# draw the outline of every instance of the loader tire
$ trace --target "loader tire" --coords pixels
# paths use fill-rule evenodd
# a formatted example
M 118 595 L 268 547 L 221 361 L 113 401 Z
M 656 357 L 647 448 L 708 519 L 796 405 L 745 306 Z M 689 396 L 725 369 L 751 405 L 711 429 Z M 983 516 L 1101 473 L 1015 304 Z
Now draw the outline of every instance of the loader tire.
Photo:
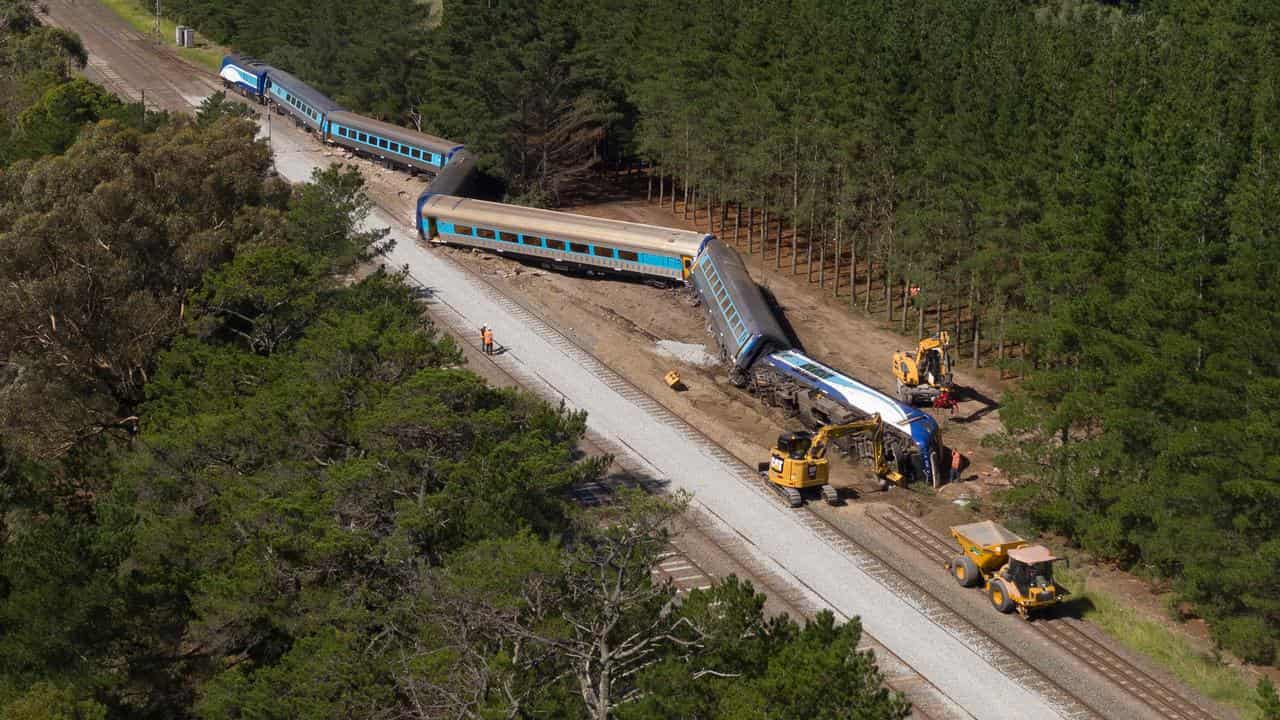
M 988 588 L 988 593 L 991 603 L 995 609 L 1002 613 L 1007 614 L 1011 612 L 1014 608 L 1014 601 L 1010 596 L 1003 581 L 998 579 L 992 580 Z
M 971 587 L 975 586 L 981 577 L 978 569 L 975 563 L 966 555 L 961 555 L 952 561 L 951 566 L 952 573 L 958 584 L 963 587 Z

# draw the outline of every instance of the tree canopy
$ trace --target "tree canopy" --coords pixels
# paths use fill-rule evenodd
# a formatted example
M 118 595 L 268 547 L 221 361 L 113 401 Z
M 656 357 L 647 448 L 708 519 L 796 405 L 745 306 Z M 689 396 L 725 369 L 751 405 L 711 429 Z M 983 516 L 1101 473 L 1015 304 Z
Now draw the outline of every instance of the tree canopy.
M 616 505 L 587 514 L 572 504 L 569 486 L 598 479 L 609 459 L 585 457 L 578 447 L 586 417 L 517 390 L 495 389 L 466 369 L 459 349 L 432 326 L 405 278 L 373 263 L 389 246 L 386 230 L 367 229 L 372 204 L 354 167 L 328 166 L 296 188 L 275 178 L 255 127 L 220 94 L 205 101 L 194 120 L 130 112 L 90 83 L 55 74 L 44 90 L 21 99 L 15 86 L 0 86 L 0 104 L 44 129 L 10 135 L 26 143 L 0 178 L 0 718 L 54 720 L 134 718 L 655 718 L 669 698 L 701 717 L 735 717 L 765 694 L 774 715 L 799 708 L 815 717 L 903 718 L 908 704 L 886 689 L 870 655 L 858 652 L 859 624 L 763 618 L 763 598 L 736 580 L 679 604 L 670 585 L 655 583 L 650 570 L 671 542 L 668 527 L 682 500 L 629 494 Z M 0 41 L 7 49 L 43 32 L 25 4 L 0 4 Z M 779 661 L 826 666 L 842 685 L 838 694 L 789 685 Z M 64 61 L 70 37 L 40 47 Z
M 1251 660 L 1273 662 L 1280 647 L 1280 589 L 1253 579 L 1280 574 L 1280 471 L 1274 451 L 1278 423 L 1277 200 L 1279 14 L 1273 4 L 1250 2 L 953 1 L 947 0 L 656 2 L 527 0 L 447 3 L 437 23 L 396 3 L 382 3 L 339 31 L 355 36 L 354 49 L 317 49 L 320 59 L 274 57 L 273 24 L 245 29 L 249 15 L 192 0 L 180 10 L 232 44 L 273 57 L 361 109 L 465 141 L 519 198 L 555 203 L 601 155 L 619 153 L 652 162 L 662 184 L 682 184 L 686 210 L 746 214 L 748 250 L 763 236 L 780 269 L 787 235 L 792 273 L 802 252 L 819 261 L 821 282 L 833 257 L 836 295 L 906 326 L 912 312 L 919 331 L 948 328 L 969 357 L 994 355 L 1023 378 L 1004 406 L 1006 465 L 1020 480 L 1006 507 L 1102 556 L 1171 582 L 1211 622 L 1218 642 Z M 375 36 L 403 48 L 384 73 L 333 73 L 333 65 L 364 67 Z M 347 18 L 324 3 L 283 4 L 279 11 L 306 22 Z M 387 91 L 386 77 L 407 78 Z M 408 16 L 393 33 L 380 29 Z

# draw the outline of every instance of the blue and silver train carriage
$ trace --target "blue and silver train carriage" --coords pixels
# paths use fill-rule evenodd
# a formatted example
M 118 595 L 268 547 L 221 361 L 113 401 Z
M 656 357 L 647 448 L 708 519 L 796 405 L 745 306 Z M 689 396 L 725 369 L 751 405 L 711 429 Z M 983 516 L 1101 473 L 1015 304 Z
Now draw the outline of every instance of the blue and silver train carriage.
M 271 67 L 253 58 L 236 54 L 224 56 L 222 62 L 220 72 L 224 87 L 228 89 L 233 89 L 245 96 L 253 99 L 260 103 L 265 102 L 266 83 Z
M 340 105 L 300 80 L 285 72 L 275 68 L 268 68 L 266 80 L 266 98 L 268 103 L 293 117 L 306 129 L 317 132 L 323 137 L 328 114 L 343 109 Z
M 458 143 L 340 110 L 328 112 L 324 136 L 326 141 L 352 150 L 360 155 L 373 158 L 393 167 L 438 174 L 463 147 Z
M 428 187 L 431 193 L 456 196 L 469 196 L 472 186 L 476 179 L 476 160 L 466 149 L 460 149 L 453 153 L 444 168 L 432 178 Z
M 583 271 L 588 274 L 633 277 L 666 284 L 687 282 L 699 250 L 713 237 L 701 233 L 444 195 L 429 191 L 420 196 L 417 215 L 419 234 L 425 240 L 477 248 L 531 260 L 554 269 Z
M 692 282 L 701 299 L 709 324 L 709 328 L 719 344 L 723 358 L 730 366 L 730 381 L 739 388 L 746 384 L 750 368 L 760 356 L 792 347 L 788 337 L 781 327 L 759 288 L 752 279 L 740 255 L 717 238 L 711 238 L 696 257 L 691 274 Z
M 799 398 L 801 414 L 812 424 L 838 423 L 878 413 L 884 422 L 887 442 L 892 440 L 910 463 L 909 471 L 918 478 L 937 487 L 943 482 L 941 459 L 941 434 L 936 421 L 925 412 L 902 403 L 795 350 L 786 350 L 768 355 L 760 360 L 758 370 L 771 371 L 814 392 L 816 396 L 803 396 Z

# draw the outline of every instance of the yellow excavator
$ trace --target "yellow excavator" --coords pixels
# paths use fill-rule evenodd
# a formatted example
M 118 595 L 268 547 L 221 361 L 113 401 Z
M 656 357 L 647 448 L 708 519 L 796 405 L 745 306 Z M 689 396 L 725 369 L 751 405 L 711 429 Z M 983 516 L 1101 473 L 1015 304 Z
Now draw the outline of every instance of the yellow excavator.
M 807 489 L 817 487 L 828 504 L 836 505 L 840 502 L 839 492 L 829 484 L 829 462 L 827 456 L 829 445 L 838 438 L 858 432 L 867 436 L 871 446 L 874 473 L 880 480 L 882 490 L 888 487 L 888 482 L 901 483 L 904 477 L 886 461 L 883 424 L 878 414 L 870 417 L 846 423 L 822 426 L 816 432 L 800 431 L 780 435 L 768 463 L 761 463 L 759 469 L 786 499 L 791 507 L 799 507 L 803 502 L 802 492 Z
M 953 392 L 951 346 L 949 333 L 943 331 L 934 336 L 921 340 L 915 351 L 903 350 L 893 353 L 892 368 L 897 381 L 897 395 L 899 400 L 907 404 L 931 404 L 943 392 Z

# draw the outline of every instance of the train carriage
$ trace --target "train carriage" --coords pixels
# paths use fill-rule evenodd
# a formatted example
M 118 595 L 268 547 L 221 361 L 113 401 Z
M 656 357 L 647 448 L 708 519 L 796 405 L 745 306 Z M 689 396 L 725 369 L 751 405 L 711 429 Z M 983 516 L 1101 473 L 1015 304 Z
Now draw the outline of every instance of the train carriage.
M 712 331 L 716 337 L 726 361 L 731 365 L 730 381 L 740 387 L 747 383 L 747 373 L 758 357 L 791 347 L 789 340 L 757 285 L 752 279 L 740 255 L 717 238 L 711 238 L 695 260 L 691 275 L 692 282 L 700 297 Z
M 465 148 L 454 152 L 445 166 L 430 182 L 429 188 L 431 193 L 456 196 L 469 196 L 472 184 L 476 178 L 476 164 L 475 159 Z
M 427 192 L 420 197 L 418 208 L 419 235 L 427 240 L 477 248 L 527 259 L 558 269 L 575 269 L 591 274 L 627 276 L 668 283 L 684 283 L 688 281 L 693 262 L 702 247 L 712 236 L 701 233 L 526 207 L 489 202 Z
M 914 449 L 911 460 L 918 475 L 936 487 L 942 483 L 941 452 L 941 439 L 937 422 L 925 412 L 901 403 L 889 396 L 794 350 L 772 353 L 763 359 L 764 365 L 784 376 L 827 397 L 838 405 L 862 416 L 880 415 L 886 428 L 909 440 Z
M 323 136 L 328 114 L 342 110 L 341 106 L 324 95 L 286 72 L 269 67 L 266 80 L 266 92 L 267 100 L 283 112 L 292 116 L 306 129 L 315 131 Z
M 245 96 L 253 99 L 260 103 L 265 102 L 266 82 L 271 67 L 251 57 L 236 54 L 224 56 L 221 66 L 220 73 L 225 88 L 233 89 Z
M 328 113 L 324 136 L 326 141 L 348 148 L 359 154 L 372 157 L 394 166 L 436 174 L 440 172 L 463 147 L 455 142 L 340 110 Z

